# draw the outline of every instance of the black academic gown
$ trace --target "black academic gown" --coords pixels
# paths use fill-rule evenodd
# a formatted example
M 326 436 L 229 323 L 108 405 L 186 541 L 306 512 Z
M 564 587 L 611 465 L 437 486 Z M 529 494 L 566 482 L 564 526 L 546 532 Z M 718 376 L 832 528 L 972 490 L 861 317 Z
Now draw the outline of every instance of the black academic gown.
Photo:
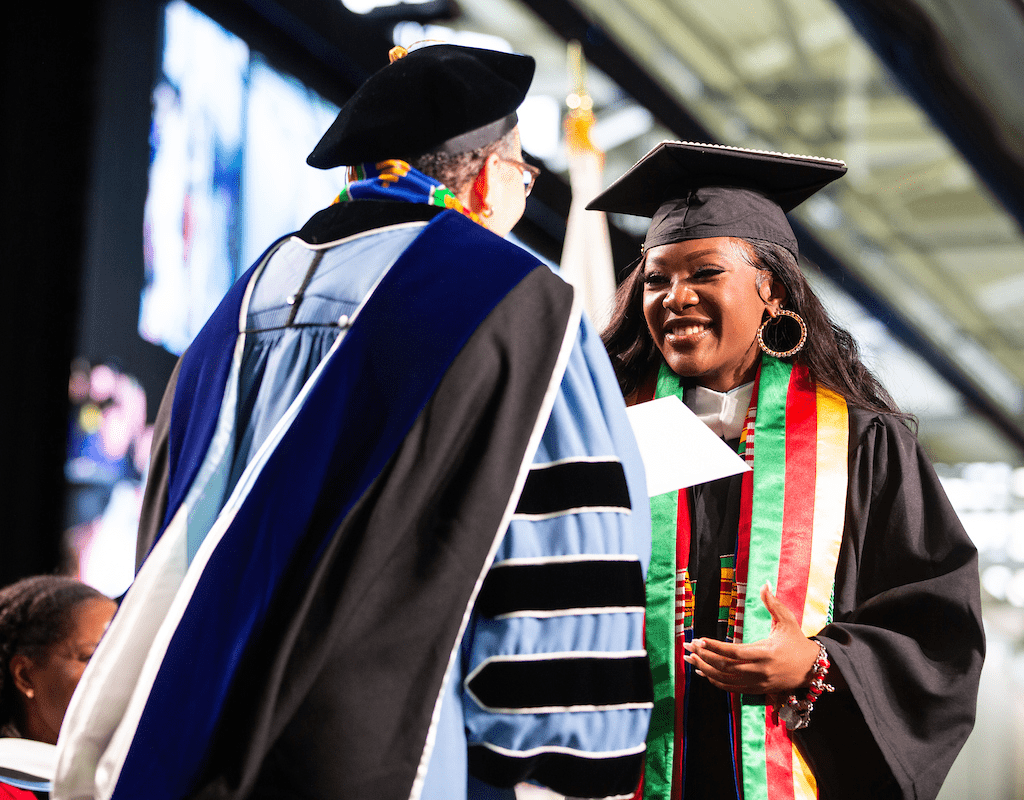
M 952 763 L 973 727 L 984 645 L 977 552 L 960 523 L 915 436 L 900 419 L 850 407 L 849 472 L 845 527 L 836 576 L 834 621 L 818 634 L 844 687 L 816 702 L 809 727 L 794 734 L 817 779 L 820 797 L 832 799 L 935 798 Z M 722 637 L 717 618 L 720 555 L 735 552 L 741 480 L 737 475 L 693 489 L 691 568 L 696 563 L 695 636 Z M 736 797 L 730 752 L 725 694 L 697 676 L 691 688 L 687 799 Z

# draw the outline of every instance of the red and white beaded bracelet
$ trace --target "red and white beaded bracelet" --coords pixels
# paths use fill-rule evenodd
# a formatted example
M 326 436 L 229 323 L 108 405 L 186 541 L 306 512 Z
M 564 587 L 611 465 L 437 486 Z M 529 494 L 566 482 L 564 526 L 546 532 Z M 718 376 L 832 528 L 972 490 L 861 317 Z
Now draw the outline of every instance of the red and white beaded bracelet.
M 787 730 L 794 730 L 808 727 L 814 703 L 824 691 L 832 692 L 835 688 L 824 680 L 830 666 L 825 647 L 820 641 L 814 640 L 818 644 L 819 650 L 818 655 L 813 666 L 813 675 L 805 697 L 799 700 L 794 693 L 788 696 L 779 711 L 779 718 L 786 724 Z

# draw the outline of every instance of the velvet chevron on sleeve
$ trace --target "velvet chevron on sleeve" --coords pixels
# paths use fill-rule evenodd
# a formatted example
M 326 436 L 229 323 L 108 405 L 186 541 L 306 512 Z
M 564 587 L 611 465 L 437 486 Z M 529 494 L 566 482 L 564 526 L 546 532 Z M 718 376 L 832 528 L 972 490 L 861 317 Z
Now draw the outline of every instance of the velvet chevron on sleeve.
M 486 579 L 462 652 L 464 723 L 469 735 L 469 770 L 482 780 L 499 785 L 532 779 L 573 797 L 630 796 L 637 787 L 652 702 L 651 678 L 643 642 L 644 596 L 642 583 L 649 553 L 630 544 L 638 539 L 632 531 L 649 529 L 649 513 L 640 461 L 624 430 L 601 423 L 621 401 L 614 379 L 603 371 L 603 354 L 592 349 L 598 338 L 587 322 L 571 357 L 511 523 Z

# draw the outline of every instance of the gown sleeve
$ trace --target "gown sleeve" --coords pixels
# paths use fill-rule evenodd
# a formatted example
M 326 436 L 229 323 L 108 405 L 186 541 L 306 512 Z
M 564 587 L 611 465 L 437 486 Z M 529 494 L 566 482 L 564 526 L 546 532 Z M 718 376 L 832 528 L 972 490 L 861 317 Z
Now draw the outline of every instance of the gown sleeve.
M 851 456 L 845 532 L 837 571 L 833 622 L 818 635 L 846 686 L 816 704 L 810 727 L 796 735 L 813 768 L 824 798 L 873 797 L 934 798 L 973 726 L 984 647 L 977 552 L 958 519 L 919 443 L 904 423 L 896 418 L 869 417 L 851 408 Z
M 155 418 L 150 461 L 136 544 L 136 574 L 155 543 L 161 529 L 168 502 L 169 480 L 169 427 L 174 395 L 181 363 L 180 358 L 173 370 Z
M 458 797 L 446 779 L 443 792 L 435 771 L 451 772 L 460 749 L 468 760 L 469 798 L 513 798 L 492 788 L 529 781 L 573 797 L 631 796 L 639 782 L 651 709 L 651 678 L 643 642 L 644 579 L 650 556 L 650 515 L 642 463 L 626 418 L 621 394 L 597 333 L 584 318 L 513 516 L 484 581 L 462 645 L 451 690 L 441 709 L 441 723 L 452 735 L 440 736 L 422 798 Z

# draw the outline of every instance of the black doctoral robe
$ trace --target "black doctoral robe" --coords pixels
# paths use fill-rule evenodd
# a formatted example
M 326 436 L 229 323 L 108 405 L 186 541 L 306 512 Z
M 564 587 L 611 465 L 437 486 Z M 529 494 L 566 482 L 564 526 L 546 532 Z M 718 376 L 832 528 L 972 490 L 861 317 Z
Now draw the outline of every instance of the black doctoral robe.
M 816 702 L 809 727 L 794 734 L 817 779 L 820 796 L 827 799 L 935 798 L 952 763 L 973 727 L 984 645 L 977 554 L 914 435 L 901 420 L 850 407 L 849 470 L 845 527 L 836 576 L 834 621 L 817 636 L 826 647 L 841 688 Z M 738 475 L 694 488 L 690 566 L 697 571 L 694 636 L 724 637 L 718 622 L 719 556 L 734 552 L 739 518 L 740 479 Z M 726 694 L 697 676 L 692 685 L 688 746 L 686 798 L 736 798 L 729 738 Z

